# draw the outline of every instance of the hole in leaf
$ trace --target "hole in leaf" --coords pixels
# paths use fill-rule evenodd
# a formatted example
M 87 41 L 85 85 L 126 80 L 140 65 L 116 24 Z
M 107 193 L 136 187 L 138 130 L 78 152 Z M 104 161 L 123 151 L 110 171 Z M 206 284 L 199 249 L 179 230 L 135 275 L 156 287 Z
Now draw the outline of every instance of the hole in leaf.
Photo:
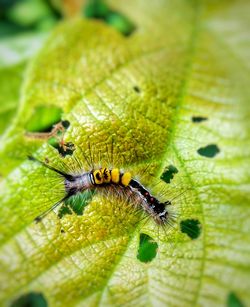
M 46 300 L 42 293 L 38 293 L 32 292 L 25 295 L 21 296 L 11 303 L 10 307 L 47 307 L 48 305 Z
M 61 123 L 65 130 L 67 130 L 69 128 L 70 124 L 71 123 L 67 120 L 63 120 L 62 122 L 61 120 Z
M 164 182 L 169 183 L 173 179 L 174 175 L 178 173 L 178 169 L 174 166 L 172 165 L 170 165 L 166 167 L 163 172 L 161 176 L 160 177 Z
M 141 90 L 138 86 L 134 86 L 133 88 L 135 92 L 140 93 L 141 91 Z
M 39 106 L 34 109 L 34 110 L 32 115 L 28 122 L 27 122 L 25 127 L 26 131 L 31 132 L 50 132 L 55 124 L 59 122 L 60 122 L 62 114 L 62 109 L 55 106 Z
M 192 120 L 194 123 L 198 123 L 208 120 L 208 118 L 206 117 L 198 116 L 194 116 L 193 115 Z
M 158 244 L 154 241 L 155 240 L 148 235 L 143 233 L 141 233 L 140 236 L 140 241 L 138 250 L 137 259 L 141 261 L 142 262 L 151 262 L 155 257 L 157 253 Z
M 68 155 L 72 155 L 75 149 L 75 147 L 73 143 L 71 142 L 66 142 L 64 143 L 59 141 L 56 137 L 53 137 L 49 139 L 48 142 L 51 146 L 58 150 L 59 154 L 63 157 L 66 157 Z
M 220 151 L 219 147 L 215 144 L 211 144 L 209 145 L 208 145 L 204 147 L 199 148 L 197 151 L 199 155 L 204 156 L 210 158 L 212 158 L 216 156 Z
M 191 239 L 195 239 L 199 237 L 201 232 L 201 225 L 199 221 L 200 220 L 192 219 L 188 219 L 181 221 L 180 225 L 181 231 L 181 232 L 187 234 Z
M 79 193 L 67 199 L 61 207 L 58 213 L 58 217 L 61 218 L 65 215 L 74 213 L 78 215 L 82 215 L 86 206 L 87 206 L 92 199 L 94 192 L 92 191 L 87 191 L 83 193 Z
M 227 300 L 227 306 L 230 307 L 244 307 L 244 305 L 237 296 L 234 292 L 230 292 L 228 295 Z
M 135 28 L 135 26 L 127 17 L 123 15 L 118 12 L 114 12 L 114 11 L 107 16 L 106 20 L 107 24 L 108 24 L 117 30 L 125 36 L 129 36 L 130 35 L 134 32 Z
M 135 26 L 126 16 L 122 14 L 117 11 L 111 9 L 104 1 L 100 0 L 89 0 L 87 4 L 84 8 L 84 13 L 85 17 L 90 18 L 100 19 L 102 20 L 117 30 L 125 36 L 127 36 L 131 35 L 134 31 L 136 27 Z

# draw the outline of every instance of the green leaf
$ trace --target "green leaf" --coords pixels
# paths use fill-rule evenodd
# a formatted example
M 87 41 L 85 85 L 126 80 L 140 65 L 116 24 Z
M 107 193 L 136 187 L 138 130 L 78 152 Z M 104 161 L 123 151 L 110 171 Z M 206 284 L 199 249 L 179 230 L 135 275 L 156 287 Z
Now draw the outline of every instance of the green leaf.
M 16 3 L 6 14 L 9 20 L 18 24 L 21 26 L 31 26 L 35 24 L 39 21 L 45 18 L 49 15 L 50 15 L 50 10 L 46 2 L 47 1 L 39 0 L 24 0 Z
M 1 94 L 0 99 L 0 136 L 9 125 L 17 111 L 20 94 L 20 89 L 23 79 L 23 77 L 28 60 L 39 48 L 42 42 L 46 36 L 45 34 L 34 34 L 25 34 L 17 35 L 11 38 L 5 38 L 0 41 L 0 90 Z M 26 46 L 29 45 L 29 48 Z
M 23 63 L 19 64 L 9 67 L 0 67 L 0 89 L 1 93 L 0 100 L 0 133 L 1 135 L 8 126 L 15 113 L 17 108 L 19 96 L 19 91 L 22 80 L 22 76 L 25 65 L 24 61 Z
M 30 291 L 42 293 L 51 306 L 106 306 L 128 305 L 177 306 L 225 306 L 230 293 L 237 293 L 237 300 L 246 305 L 250 304 L 249 287 L 250 259 L 249 255 L 250 201 L 249 193 L 250 183 L 249 158 L 250 154 L 249 119 L 249 73 L 247 65 L 249 50 L 247 43 L 247 11 L 249 4 L 245 1 L 213 3 L 190 1 L 117 1 L 109 2 L 113 9 L 127 16 L 136 26 L 136 31 L 127 39 L 107 25 L 95 21 L 73 20 L 59 24 L 29 68 L 21 97 L 21 109 L 0 147 L 1 170 L 7 176 L 0 184 L 0 243 L 0 299 L 3 305 Z M 34 218 L 64 196 L 64 181 L 48 170 L 24 159 L 28 151 L 58 167 L 64 164 L 73 169 L 77 166 L 76 156 L 85 170 L 90 168 L 86 157 L 97 165 L 111 164 L 128 170 L 156 195 L 164 194 L 164 199 L 174 199 L 171 210 L 178 216 L 174 226 L 163 230 L 152 221 L 142 220 L 137 211 L 115 195 L 96 193 L 84 209 L 83 214 L 64 214 L 60 219 L 55 212 L 50 214 L 39 224 L 32 223 Z M 74 155 L 63 158 L 48 143 L 25 138 L 25 127 L 37 106 L 56 106 L 63 110 L 62 118 L 71 122 L 64 141 L 75 143 Z M 157 255 L 151 262 L 144 263 L 137 259 L 141 233 L 148 235 L 158 244 Z M 200 226 L 200 235 L 194 240 L 180 230 L 180 222 L 194 219 Z M 158 180 L 170 164 L 178 170 L 169 183 Z M 198 150 L 212 144 L 220 150 L 212 157 L 200 155 Z M 206 121 L 194 122 L 192 117 L 206 117 Z

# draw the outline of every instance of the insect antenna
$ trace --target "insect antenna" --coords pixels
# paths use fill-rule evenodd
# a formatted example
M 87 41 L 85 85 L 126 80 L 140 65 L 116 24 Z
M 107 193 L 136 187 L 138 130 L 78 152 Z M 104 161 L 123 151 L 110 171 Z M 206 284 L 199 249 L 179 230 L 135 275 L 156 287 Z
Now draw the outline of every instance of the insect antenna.
M 45 167 L 59 174 L 71 182 L 74 178 L 75 177 L 62 171 L 55 168 L 40 160 L 39 160 L 36 158 L 32 156 L 28 156 L 28 159 L 32 161 L 36 162 Z
M 57 202 L 51 207 L 35 218 L 34 221 L 37 223 L 41 221 L 45 216 L 58 206 L 71 196 L 71 194 L 67 194 L 67 195 L 62 198 L 62 199 Z

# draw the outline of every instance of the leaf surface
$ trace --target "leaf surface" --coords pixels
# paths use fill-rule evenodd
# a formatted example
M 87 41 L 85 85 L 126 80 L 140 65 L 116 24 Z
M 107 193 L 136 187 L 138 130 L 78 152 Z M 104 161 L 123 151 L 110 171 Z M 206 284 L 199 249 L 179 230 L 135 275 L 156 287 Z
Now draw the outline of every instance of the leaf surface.
M 29 68 L 21 99 L 22 108 L 2 145 L 0 155 L 6 165 L 2 167 L 6 176 L 0 187 L 1 208 L 0 239 L 0 269 L 1 301 L 7 302 L 28 291 L 41 291 L 52 306 L 95 306 L 99 305 L 178 306 L 224 306 L 230 293 L 236 293 L 239 300 L 246 305 L 250 304 L 249 287 L 249 245 L 250 212 L 249 203 L 250 174 L 249 167 L 249 132 L 248 81 L 246 27 L 247 19 L 239 15 L 248 7 L 247 2 L 224 2 L 219 6 L 193 1 L 131 1 L 109 2 L 133 21 L 137 28 L 132 36 L 125 38 L 101 22 L 76 19 L 63 23 L 56 29 Z M 60 107 L 63 111 L 63 118 L 71 122 L 64 139 L 76 145 L 75 155 L 85 169 L 89 168 L 86 157 L 91 157 L 96 165 L 112 162 L 116 167 L 128 169 L 136 176 L 156 195 L 165 194 L 165 198 L 177 197 L 172 210 L 178 214 L 177 223 L 165 233 L 150 220 L 145 223 L 132 207 L 119 200 L 115 194 L 103 196 L 97 193 L 81 215 L 64 215 L 60 220 L 54 212 L 37 225 L 31 221 L 65 194 L 62 180 L 49 171 L 24 159 L 28 150 L 60 167 L 60 160 L 74 168 L 74 157 L 61 158 L 56 150 L 45 143 L 25 139 L 25 127 L 35 108 L 42 105 Z M 157 256 L 149 263 L 142 263 L 137 258 L 140 232 L 151 236 L 159 245 Z M 201 226 L 201 235 L 194 240 L 180 231 L 179 222 L 188 219 L 198 220 Z M 169 164 L 179 170 L 169 184 L 162 182 L 156 186 L 150 172 L 158 179 Z M 218 150 L 212 158 L 200 155 L 197 150 L 216 143 Z M 208 119 L 200 123 L 192 122 L 192 116 L 202 116 Z M 236 49 L 233 41 L 241 41 Z
M 31 34 L 22 34 L 16 35 L 10 38 L 5 38 L 0 41 L 0 89 L 1 93 L 0 102 L 0 136 L 5 132 L 5 129 L 9 127 L 14 117 L 17 112 L 20 94 L 20 90 L 28 60 L 34 55 L 42 44 L 46 35 L 44 34 L 35 34 L 37 35 Z M 26 48 L 28 44 L 29 48 Z

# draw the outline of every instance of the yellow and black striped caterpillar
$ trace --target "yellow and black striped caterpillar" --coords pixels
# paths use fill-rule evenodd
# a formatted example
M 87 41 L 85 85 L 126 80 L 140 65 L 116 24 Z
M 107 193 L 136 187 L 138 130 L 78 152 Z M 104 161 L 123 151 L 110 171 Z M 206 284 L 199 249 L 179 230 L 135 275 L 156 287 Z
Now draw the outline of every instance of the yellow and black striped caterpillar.
M 130 182 L 132 177 L 130 173 L 129 172 L 121 173 L 119 169 L 117 168 L 112 169 L 110 170 L 106 168 L 100 168 L 100 169 L 92 171 L 90 176 L 92 181 L 93 185 L 99 185 L 111 183 L 116 184 L 120 184 L 123 186 L 128 186 Z
M 122 188 L 126 191 L 126 195 L 137 205 L 144 209 L 154 219 L 157 224 L 163 225 L 168 222 L 169 216 L 168 206 L 171 205 L 171 201 L 161 202 L 155 197 L 138 181 L 132 178 L 131 172 L 122 172 L 117 168 L 110 169 L 106 168 L 95 169 L 78 175 L 68 174 L 32 157 L 29 157 L 30 160 L 36 161 L 44 166 L 57 173 L 64 178 L 64 182 L 66 195 L 63 198 L 42 214 L 35 218 L 35 221 L 38 222 L 46 215 L 64 201 L 74 195 L 88 190 L 103 189 L 114 186 Z

